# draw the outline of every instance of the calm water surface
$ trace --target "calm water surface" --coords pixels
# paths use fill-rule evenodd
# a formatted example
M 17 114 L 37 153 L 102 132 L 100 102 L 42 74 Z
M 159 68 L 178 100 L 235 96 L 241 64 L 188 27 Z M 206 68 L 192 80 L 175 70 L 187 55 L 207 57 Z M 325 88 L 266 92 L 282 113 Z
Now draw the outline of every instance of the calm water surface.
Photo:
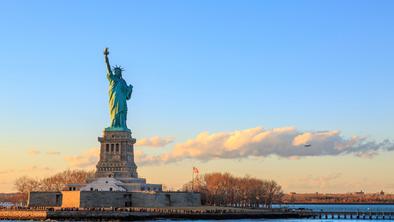
M 356 222 L 365 222 L 370 221 L 368 222 L 381 221 L 394 221 L 394 220 L 360 220 L 340 219 L 334 219 L 336 220 L 329 219 L 325 220 L 321 219 L 256 219 L 254 220 L 250 219 L 246 219 L 244 220 L 153 220 L 150 222 L 157 221 L 173 221 L 192 222 L 213 222 L 217 221 L 230 222 L 234 222 L 238 221 L 243 222 L 256 222 L 260 221 L 275 222 L 328 222 L 332 221 L 339 222 L 351 222 L 349 221 Z M 4 220 L 4 222 L 25 222 L 27 221 L 8 220 Z M 83 222 L 81 221 L 73 221 L 76 222 Z

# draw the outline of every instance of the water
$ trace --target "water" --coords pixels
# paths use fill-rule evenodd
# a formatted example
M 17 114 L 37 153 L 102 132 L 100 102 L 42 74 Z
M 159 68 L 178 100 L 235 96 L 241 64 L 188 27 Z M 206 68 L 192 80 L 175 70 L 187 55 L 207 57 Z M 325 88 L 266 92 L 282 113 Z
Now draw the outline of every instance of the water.
M 394 220 L 358 220 L 352 219 L 354 220 L 346 219 L 247 219 L 241 220 L 237 219 L 239 220 L 152 220 L 149 222 L 159 222 L 172 221 L 176 222 L 180 221 L 185 222 L 214 222 L 218 221 L 229 222 L 238 222 L 236 221 L 245 222 L 257 222 L 261 221 L 274 222 L 333 222 L 331 221 L 340 222 L 377 222 L 390 221 L 394 221 Z M 2 220 L 2 222 L 25 222 L 27 221 L 9 220 Z M 84 222 L 82 221 L 73 221 L 76 222 Z
M 245 222 L 257 222 L 261 221 L 274 222 L 333 222 L 331 221 L 340 222 L 372 222 L 377 221 L 381 222 L 384 221 L 394 221 L 394 220 L 358 220 L 342 219 L 336 220 L 338 219 L 332 220 L 334 219 L 249 219 L 241 220 L 237 219 L 239 220 L 155 220 L 156 222 L 159 221 L 172 221 L 177 222 L 175 221 L 190 222 L 213 222 L 217 221 L 230 222 L 238 222 L 236 221 Z
M 178 221 L 187 222 L 215 222 L 219 221 L 228 222 L 239 222 L 237 221 L 244 222 L 257 222 L 261 221 L 274 222 L 334 222 L 332 221 L 339 222 L 373 222 L 378 221 L 376 222 L 390 221 L 394 221 L 394 220 L 358 220 L 352 219 L 354 220 L 346 219 L 247 219 L 241 220 L 237 219 L 239 220 L 152 220 L 149 222 L 162 222 L 169 221 L 180 222 Z M 2 220 L 2 222 L 25 222 L 27 221 L 9 220 Z M 75 222 L 84 222 L 82 221 L 72 221 Z
M 331 221 L 340 222 L 372 222 L 377 221 L 381 222 L 384 221 L 394 221 L 394 220 L 360 220 L 340 219 L 246 219 L 244 220 L 155 220 L 158 221 L 170 221 L 195 222 L 213 222 L 217 221 L 230 222 L 238 222 L 236 221 L 245 222 L 257 222 L 261 221 L 274 222 L 333 222 Z

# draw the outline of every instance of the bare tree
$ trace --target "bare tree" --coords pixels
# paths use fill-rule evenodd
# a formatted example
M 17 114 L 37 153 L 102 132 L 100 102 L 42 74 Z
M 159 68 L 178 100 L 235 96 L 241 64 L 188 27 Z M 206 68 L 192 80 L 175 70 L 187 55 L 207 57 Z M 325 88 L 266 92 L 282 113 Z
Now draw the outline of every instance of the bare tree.
M 261 206 L 270 208 L 274 202 L 280 202 L 283 195 L 282 188 L 274 181 L 257 179 L 249 176 L 241 177 L 236 177 L 228 173 L 210 173 L 197 177 L 194 182 L 190 181 L 183 186 L 183 190 L 188 191 L 192 191 L 193 186 L 193 191 L 200 192 L 203 204 L 219 206 L 248 207 L 261 207 Z
M 94 176 L 94 171 L 74 170 L 68 170 L 61 172 L 49 177 L 41 179 L 36 179 L 25 176 L 21 177 L 16 180 L 14 184 L 18 192 L 23 193 L 27 193 L 33 191 L 61 191 L 66 184 L 73 184 L 71 183 L 81 184 L 85 183 Z
M 22 176 L 24 177 L 17 178 L 15 181 L 14 185 L 18 192 L 23 193 L 27 193 L 33 191 L 38 191 L 39 189 L 39 181 L 36 179 L 31 178 L 26 176 Z

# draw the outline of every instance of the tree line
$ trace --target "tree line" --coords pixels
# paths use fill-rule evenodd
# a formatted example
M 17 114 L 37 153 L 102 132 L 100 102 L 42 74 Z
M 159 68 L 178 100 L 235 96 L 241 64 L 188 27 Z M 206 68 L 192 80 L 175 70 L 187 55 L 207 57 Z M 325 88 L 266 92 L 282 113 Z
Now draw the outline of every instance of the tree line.
M 17 191 L 21 193 L 27 193 L 33 191 L 61 191 L 66 184 L 82 184 L 87 182 L 87 180 L 94 177 L 94 171 L 74 170 L 66 170 L 57 174 L 41 179 L 39 179 L 26 176 L 21 177 L 17 178 L 14 184 Z
M 191 191 L 200 192 L 203 204 L 207 205 L 241 207 L 264 207 L 271 208 L 273 203 L 280 203 L 283 196 L 283 191 L 280 185 L 278 185 L 274 180 L 262 180 L 248 176 L 242 177 L 238 177 L 234 176 L 229 173 L 209 173 L 204 175 L 198 176 L 192 181 L 189 182 L 183 186 L 183 191 Z

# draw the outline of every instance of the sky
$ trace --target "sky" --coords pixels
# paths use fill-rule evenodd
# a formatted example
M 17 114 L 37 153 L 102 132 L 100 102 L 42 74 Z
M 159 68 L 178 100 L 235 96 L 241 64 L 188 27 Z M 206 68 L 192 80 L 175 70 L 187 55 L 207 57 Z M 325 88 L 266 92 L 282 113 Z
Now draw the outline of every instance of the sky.
M 126 69 L 123 76 L 134 88 L 132 98 L 128 102 L 128 125 L 138 142 L 135 149 L 139 175 L 154 183 L 162 183 L 171 188 L 178 189 L 191 178 L 193 166 L 199 167 L 201 174 L 213 172 L 229 172 L 237 176 L 249 175 L 258 178 L 276 180 L 286 192 L 353 192 L 361 190 L 368 192 L 394 191 L 394 163 L 394 114 L 394 27 L 394 3 L 390 1 L 335 1 L 212 1 L 206 0 L 170 1 L 30 1 L 8 0 L 0 3 L 1 53 L 0 108 L 0 192 L 14 192 L 14 179 L 24 175 L 40 178 L 68 169 L 94 169 L 97 159 L 99 145 L 97 138 L 109 124 L 108 90 L 103 53 L 104 47 L 109 47 L 111 65 L 120 65 Z

